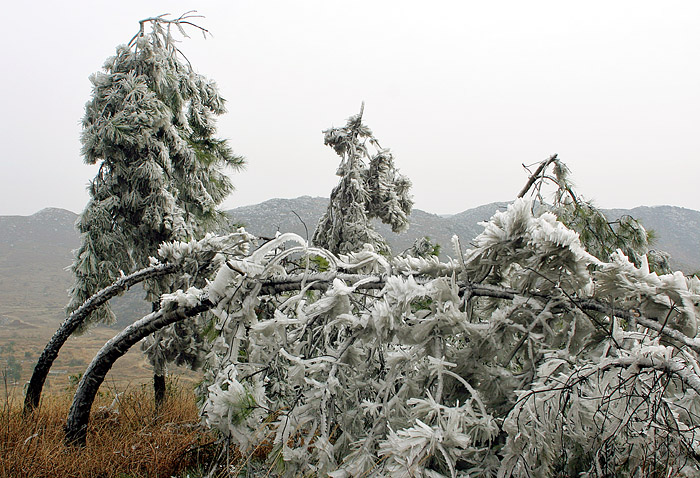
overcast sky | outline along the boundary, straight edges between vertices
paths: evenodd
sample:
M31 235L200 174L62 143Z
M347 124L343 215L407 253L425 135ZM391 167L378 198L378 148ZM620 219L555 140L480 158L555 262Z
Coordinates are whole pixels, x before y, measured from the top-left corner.
M214 34L205 40L195 32L179 46L199 73L216 80L230 112L219 119L219 136L228 138L234 150L248 159L245 172L231 174L237 190L223 205L227 208L257 203L273 197L328 196L336 181L337 156L323 144L322 129L341 125L366 102L364 119L384 147L391 148L401 171L412 179L415 207L434 213L454 213L488 202L512 199L528 178L522 167L557 153L569 165L580 193L606 207L671 204L700 210L700 1L674 1L470 1L306 0L168 1L54 1L11 2L3 7L0 141L0 215L27 215L49 206L80 212L87 202L86 185L97 169L83 163L79 150L80 119L92 88L87 78L137 32L139 19L168 12L178 14L194 8L206 17L198 22Z

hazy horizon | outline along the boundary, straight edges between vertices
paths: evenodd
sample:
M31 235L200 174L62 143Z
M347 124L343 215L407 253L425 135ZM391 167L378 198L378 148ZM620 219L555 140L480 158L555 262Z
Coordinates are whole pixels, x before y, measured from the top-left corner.
M504 203L513 201L514 197L510 199L501 201L492 201L467 207L459 211L451 213L444 213L428 210L418 207L413 208L427 213L445 217L454 215L483 206L495 203ZM237 205L221 208L226 211L239 208L255 206L271 200L293 200L305 197L328 199L328 196L316 196L303 195L295 197L287 198L277 197L271 198L258 202L250 204ZM700 212L700 210L691 208L669 204L647 205L641 204L637 206L629 207L608 207L597 205L602 209L609 210L630 210L641 207L657 208L658 207L676 207ZM31 213L25 214L0 214L0 217L15 216L26 217L34 215L46 209L57 209L67 211L77 215L83 211L75 211L65 208L53 206L45 206Z

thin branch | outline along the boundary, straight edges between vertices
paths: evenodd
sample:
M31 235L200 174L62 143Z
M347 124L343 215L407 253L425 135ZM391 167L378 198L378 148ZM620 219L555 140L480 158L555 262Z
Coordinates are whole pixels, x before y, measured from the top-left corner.
M154 26L160 24L169 25L176 25L181 33L187 38L187 35L181 25L188 25L201 31L206 39L206 35L211 33L207 29L195 23L190 21L190 19L197 18L204 18L204 15L193 15L197 10L191 10L186 12L175 19L165 19L166 16L170 15L170 13L161 14L155 17L150 17L139 21L139 30L131 39L128 44L131 47L135 43L136 39L145 35L145 24L150 23Z
M520 198L524 197L538 178L542 176L543 171L553 162L557 160L557 154L554 154L549 158L541 163L532 175L530 176L528 181L524 187L520 192L517 197Z
M306 224L300 216L293 210L290 211L299 219L299 220L302 224L305 230L305 238L308 243L309 241L309 234L308 229Z

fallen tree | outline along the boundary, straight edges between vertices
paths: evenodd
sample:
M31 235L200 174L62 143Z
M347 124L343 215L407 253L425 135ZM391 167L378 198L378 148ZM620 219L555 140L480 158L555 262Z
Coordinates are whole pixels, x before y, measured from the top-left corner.
M429 467L457 477L468 469L487 475L519 476L560 467L585 467L594 474L622 466L617 448L606 453L605 448L634 432L636 411L669 410L662 422L644 414L657 427L664 424L663 441L678 447L651 448L634 464L651 473L648 460L659 452L690 466L695 441L694 414L668 421L680 409L669 389L683 390L683 400L696 400L700 389L697 359L700 343L691 333L700 284L676 275L659 276L634 266L620 253L606 263L586 254L566 228L552 217L532 216L530 203L519 202L493 219L489 226L509 224L524 233L513 216L540 223L528 233L597 266L595 294L571 293L573 276L588 277L587 269L556 266L558 282L552 281L546 268L530 272L511 285L471 281L495 245L507 247L516 237L483 244L465 255L465 262L406 257L388 261L369 250L343 259L307 246L296 236L286 234L244 259L225 261L208 287L165 295L162 309L133 324L107 344L92 362L79 386L68 418L66 440L83 445L91 401L111 364L141 338L169 324L210 309L220 318L220 335L209 352L211 369L203 411L205 421L233 438L244 451L271 434L287 471L312 466L336 476L381 470L392 473ZM611 411L605 394L621 395L614 403L630 402L619 413L629 421L613 425L621 437L606 430L604 418L602 440L586 435L597 446L584 453L592 459L586 467L579 461L563 463L530 434L545 431L575 439L576 427L569 402L581 392L581 406L595 404L588 415ZM295 269L319 254L327 259L332 271L285 274L283 261L293 257ZM586 385L621 375L627 376L600 397L592 397ZM265 317L260 305L275 298L279 299L271 316ZM300 245L286 250L277 249L290 239ZM634 441L623 446L635 456L639 450ZM552 417L551 422L532 421L541 413ZM340 272L337 267L364 270L361 274ZM268 424L264 418L274 411L278 419ZM356 438L342 448L349 432ZM648 391L643 397L633 387ZM474 448L470 443L492 444ZM369 413L375 420L360 419ZM677 293L677 301L666 300Z
M537 198L543 193L540 181L558 181L569 189L556 206L522 198L494 215L466 252L454 239L454 259L442 263L434 255L403 255L388 259L369 246L341 257L311 246L294 234L284 234L249 253L241 248L228 257L219 255L204 287L184 289L162 296L160 310L138 321L105 345L82 377L68 418L66 441L84 445L92 400L109 367L128 347L155 330L174 335L168 324L183 323L204 312L214 317L214 335L198 351L205 365L201 413L205 423L236 444L244 456L264 441L273 445L268 459L280 475L312 474L334 476L547 476L553 474L599 476L692 476L700 472L698 426L700 422L700 340L697 335L700 280L677 273L653 272L644 249L646 233L639 224L604 224L560 177L542 173L534 183ZM584 228L607 228L590 241L592 255L581 235L566 226L552 211ZM639 241L628 241L629 255L618 249L607 255L609 244L633 234ZM185 243L163 245L164 257L187 256Z

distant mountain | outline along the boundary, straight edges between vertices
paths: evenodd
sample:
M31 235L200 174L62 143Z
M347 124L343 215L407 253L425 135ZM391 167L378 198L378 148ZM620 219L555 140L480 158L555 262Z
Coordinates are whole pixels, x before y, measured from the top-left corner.
M416 238L427 236L442 246L442 253L451 256L455 255L451 250L451 239L454 234L461 238L463 247L484 229L477 223L488 220L497 210L506 208L508 203L492 203L449 216L442 216L430 213L414 208L410 217L410 226L407 232L399 234L393 233L388 225L375 220L374 225L378 232L386 238L394 252L400 252L412 246ZM274 237L276 232L293 232L305 238L311 237L320 218L325 212L328 205L328 198L303 196L295 199L272 199L259 204L232 209L227 211L234 223L245 226L253 234L265 237Z
M244 226L255 235L263 237L274 237L277 232L294 232L304 238L310 239L319 219L326 209L328 204L328 198L303 196L292 199L284 199L276 198L254 205L240 207L227 211L234 223Z
M0 216L0 325L19 319L32 325L57 324L64 318L63 308L68 300L67 290L71 285L71 274L66 269L73 261L72 250L79 246L79 236L73 227L78 215L66 210L49 208L30 216ZM670 253L673 259L672 266L688 273L700 270L700 212L672 206L640 207L631 210L613 209L605 211L609 218L614 219L626 214L638 218L646 227L655 231L657 236L656 248ZM383 224L376 224L378 231L387 238L394 252L400 252L410 247L416 238L427 236L442 246L442 254L454 257L451 245L451 236L458 235L463 250L483 229L478 223L489 219L495 211L505 209L508 203L492 203L449 216L441 216L414 209L409 230L402 234L394 234ZM294 232L304 237L310 237L327 206L329 199L305 196L293 199L272 199L256 205L237 208L228 211L234 222L245 225L250 232L259 236L272 237L277 231ZM134 291L115 301L114 308L121 326L149 312L149 306L141 300L142 292Z
M20 319L36 325L49 325L54 329L65 317L64 308L68 302L68 291L72 284L72 276L68 268L73 260L73 250L80 246L79 235L74 226L78 215L70 211L56 208L46 208L30 216L0 216L0 319ZM123 326L151 311L149 306L142 301L133 299L142 296L143 292L137 288L113 300L112 307L118 319L118 324Z
M674 268L689 273L700 272L700 212L694 210L672 206L656 206L652 207L642 206L630 210L620 209L604 210L609 219L617 219L625 215L632 216L641 222L645 228L653 230L656 236L656 240L652 247L669 253L672 259L671 263Z
M688 273L700 271L700 212L673 206L638 207L631 210L621 209L604 210L605 215L613 221L627 214L639 219L646 228L655 231L656 237L654 248L670 253L673 267ZM394 234L387 225L375 222L375 227L388 241L394 252L400 252L410 247L416 238L427 236L442 246L441 256L455 256L450 245L453 234L459 237L463 250L484 229L478 223L486 221L497 211L507 209L508 202L496 202L469 209L457 214L446 216L436 215L414 208L410 217L410 226L408 232L401 234ZM293 199L272 199L259 204L232 209L228 211L234 222L246 226L249 231L260 236L273 237L276 231L294 232L304 237L312 235L318 221L327 208L328 202L326 198L304 196Z
M72 262L72 250L79 246L79 237L74 227L77 214L61 209L47 208L31 216L0 216L0 316L7 314L19 319L36 323L45 320L59 321L63 316L63 308L67 302L67 290L70 286L70 273L64 269ZM35 320L22 316L12 315L19 310L27 311Z

